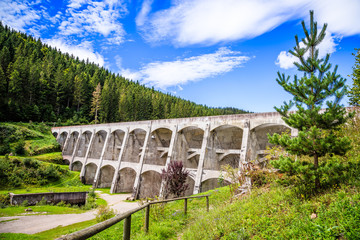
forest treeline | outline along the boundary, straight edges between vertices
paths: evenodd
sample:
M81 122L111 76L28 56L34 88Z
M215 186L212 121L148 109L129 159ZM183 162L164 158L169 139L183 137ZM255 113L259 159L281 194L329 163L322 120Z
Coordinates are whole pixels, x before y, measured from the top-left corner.
M57 49L43 43L38 39L5 26L0 21L0 121L37 121L79 123L87 123L94 120L95 115L92 111L96 87L100 84L101 90L99 94L97 110L99 122L112 122L202 116L233 114L244 113L245 111L234 108L212 108L194 103L141 85L137 82L131 81L96 64L82 60L67 53L62 53Z

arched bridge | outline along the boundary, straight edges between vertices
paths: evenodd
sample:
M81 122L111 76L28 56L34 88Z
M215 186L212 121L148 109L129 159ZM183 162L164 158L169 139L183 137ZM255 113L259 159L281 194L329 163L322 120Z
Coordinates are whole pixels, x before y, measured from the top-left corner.
M245 114L218 116L187 118L103 124L59 127L52 128L52 132L61 146L64 159L69 160L70 170L81 171L80 176L85 183L92 184L96 187L110 187L112 192L135 192L136 197L148 197L159 195L162 186L161 177L161 171L173 160L182 161L185 167L192 173L188 180L190 187L186 194L190 195L209 190L218 186L218 179L221 174L221 166L228 164L237 168L241 162L264 158L266 146L270 146L267 139L267 133L281 133L285 131L290 131L292 135L296 135L296 130L288 127L283 121L278 113L267 113Z

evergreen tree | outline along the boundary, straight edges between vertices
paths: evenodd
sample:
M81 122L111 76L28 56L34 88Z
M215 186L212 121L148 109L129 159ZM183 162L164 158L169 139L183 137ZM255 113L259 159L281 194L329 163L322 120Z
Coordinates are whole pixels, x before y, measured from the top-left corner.
M352 55L356 56L355 57L355 64L353 67L352 80L353 78L353 85L351 89L348 94L349 98L349 103L354 106L360 106L360 49L356 49L357 51L357 53Z
M93 93L92 103L91 114L95 116L95 124L99 123L98 122L98 112L100 107L101 101L101 86L99 82L98 85L96 87L94 92Z
M344 155L350 148L350 140L346 137L336 136L335 130L349 118L354 114L346 114L346 109L339 103L346 92L345 79L337 74L337 65L332 72L328 53L325 58L319 58L319 52L317 48L324 38L327 26L326 23L318 33L317 23L313 19L313 11L310 11L310 33L306 27L304 21L302 21L303 30L306 37L302 39L302 44L298 41L298 36L295 36L296 45L290 53L298 58L299 62L294 63L303 76L299 79L296 74L291 82L290 77L278 72L277 82L288 92L293 95L293 99L279 108L275 107L276 111L281 114L286 124L299 130L298 136L293 138L287 133L268 136L270 143L279 145L286 149L289 153L297 155L305 155L313 157L313 163L315 190L321 187L320 183L319 158L329 154ZM283 157L273 164L281 169L289 169L288 165L295 164L294 160L287 157ZM288 111L295 105L298 111L292 113ZM321 111L324 101L330 98L326 103L327 108Z

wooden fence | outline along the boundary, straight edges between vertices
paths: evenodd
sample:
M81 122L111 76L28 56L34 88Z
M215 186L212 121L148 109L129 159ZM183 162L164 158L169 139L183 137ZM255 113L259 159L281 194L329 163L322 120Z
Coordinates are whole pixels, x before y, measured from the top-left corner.
M131 210L121 214L119 214L112 218L82 230L64 236L57 239L58 240L75 240L86 239L102 231L123 220L124 220L123 231L123 240L130 240L131 224L131 215L145 208L146 208L145 217L145 226L144 230L148 233L149 228L150 205L156 204L174 201L180 200L184 200L184 210L185 216L187 213L187 200L194 198L201 198L206 197L206 208L209 212L209 195L201 195L199 196L193 196L169 199L151 202L146 203L138 208Z

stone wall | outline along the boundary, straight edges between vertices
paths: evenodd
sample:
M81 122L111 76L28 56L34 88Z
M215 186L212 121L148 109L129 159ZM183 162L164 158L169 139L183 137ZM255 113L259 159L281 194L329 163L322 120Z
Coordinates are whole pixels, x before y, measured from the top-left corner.
M16 194L10 193L10 204L13 205L20 205L26 200L28 201L28 205L35 205L39 202L44 198L49 205L51 203L56 204L62 201L66 203L66 204L70 203L72 205L76 204L77 205L84 205L86 202L86 200L88 192L64 192L60 193L40 193L20 194Z

